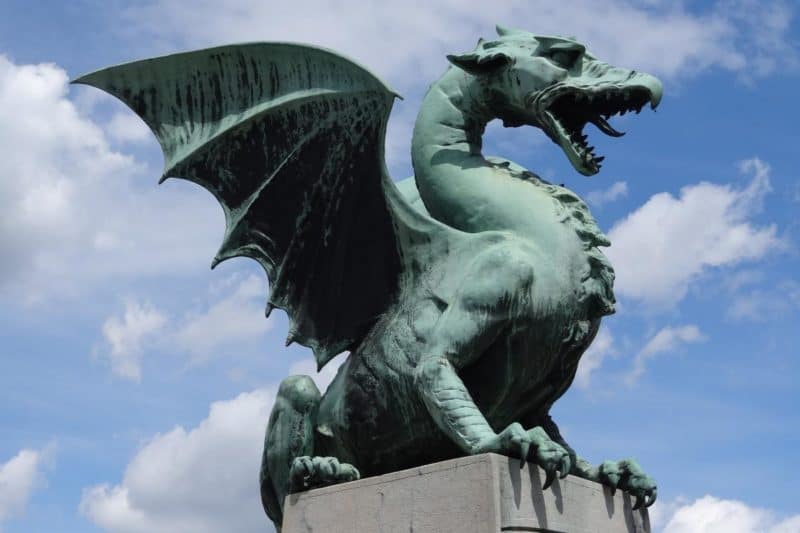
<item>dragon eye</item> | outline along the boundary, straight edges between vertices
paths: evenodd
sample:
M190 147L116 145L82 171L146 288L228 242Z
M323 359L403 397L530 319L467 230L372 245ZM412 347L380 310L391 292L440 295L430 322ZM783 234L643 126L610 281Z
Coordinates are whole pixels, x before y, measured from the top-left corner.
M581 54L576 50L551 50L547 57L558 66L562 68L569 69L573 66Z

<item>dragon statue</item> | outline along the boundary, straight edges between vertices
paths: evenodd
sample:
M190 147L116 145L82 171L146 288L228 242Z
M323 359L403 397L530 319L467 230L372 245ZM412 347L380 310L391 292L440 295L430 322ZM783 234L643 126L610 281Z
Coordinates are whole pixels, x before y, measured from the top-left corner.
M485 124L498 117L507 126L534 125L560 146L577 172L589 176L599 172L604 157L597 156L583 131L589 122L606 135L622 136L607 120L612 116L659 105L663 86L651 75L602 63L575 40L498 27L498 39L479 41L475 51L447 57L451 65L425 96L412 136L413 177L396 183L389 178L384 161L384 132L396 94L366 69L331 51L299 44L263 43L226 46L138 61L97 71L74 81L102 89L122 100L148 124L160 142L165 158L164 177L182 177L206 187L222 205L227 223L223 243L211 266L238 255L253 258L265 269L271 285L266 314L277 306L290 316L289 339L311 348L320 369L340 352L350 352L324 395L309 376L291 376L282 381L267 428L260 479L262 502L269 517L280 530L284 498L289 493L470 454L493 452L532 461L546 471L545 489L557 476L575 475L630 492L637 508L656 501L656 484L633 460L608 461L593 467L570 447L549 415L550 407L571 386L580 357L593 340L603 316L614 312L613 269L598 247L610 245L582 200L568 189L549 183L511 161L481 154Z

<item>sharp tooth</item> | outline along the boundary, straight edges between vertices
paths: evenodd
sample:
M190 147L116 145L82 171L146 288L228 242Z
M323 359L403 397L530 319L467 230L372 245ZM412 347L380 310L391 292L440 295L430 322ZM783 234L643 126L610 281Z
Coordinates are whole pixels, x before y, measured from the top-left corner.
M605 156L600 156L595 158L595 162L599 165L603 160L604 162Z
M627 111L627 109L622 109L620 113L621 116L625 115Z
M641 112L641 108L636 108L635 110L636 114L639 114Z
M587 141L585 140L589 137L588 136L584 134L580 136L580 137L582 141Z

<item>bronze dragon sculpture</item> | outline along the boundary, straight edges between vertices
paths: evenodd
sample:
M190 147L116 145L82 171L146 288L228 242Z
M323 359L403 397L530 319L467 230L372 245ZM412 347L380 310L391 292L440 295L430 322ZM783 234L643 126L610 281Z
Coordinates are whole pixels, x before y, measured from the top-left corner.
M474 52L447 57L452 65L428 91L416 122L411 146L415 177L396 183L389 178L384 161L384 129L396 94L370 72L338 54L314 47L282 43L232 45L139 61L97 71L75 81L106 90L128 104L153 130L165 153L164 177L175 176L198 182L217 197L226 215L226 233L214 263L236 256L252 257L264 267L271 285L267 314L276 306L286 311L291 321L289 340L311 347L320 368L342 351L350 352L323 396L309 376L291 376L282 381L267 429L261 474L261 493L265 511L280 529L284 496L293 491L370 476L468 454L495 452L533 461L547 471L547 487L557 475L572 474L628 491L636 498L636 508L655 502L656 485L633 460L607 461L595 467L574 453L549 415L550 408L572 383L581 356L595 336L602 316L614 313L613 268L598 248L609 244L582 200L567 188L549 183L511 161L481 155L481 140L486 124L497 117L507 126L534 125L560 146L576 170L585 176L599 172L603 158L595 155L582 130L590 123L609 136L622 135L608 123L609 116L659 105L663 89L656 77L601 62L574 39L544 36L498 27L498 39L479 42Z

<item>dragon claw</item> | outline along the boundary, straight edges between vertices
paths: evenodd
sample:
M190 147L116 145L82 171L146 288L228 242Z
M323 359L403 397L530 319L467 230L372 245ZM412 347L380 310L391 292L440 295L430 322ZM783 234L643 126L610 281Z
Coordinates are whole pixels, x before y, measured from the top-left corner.
M564 479L569 473L571 469L571 459L568 454L563 457L562 458L560 466L560 479Z
M528 456L530 449L530 442L521 442L520 458L521 458L520 464L520 468L523 468Z
M636 510L650 506L656 501L657 493L657 487L653 479L644 472L635 460L629 459L616 462L612 461L606 461L600 465L598 479L602 483L610 488L611 494L615 494L617 487L629 493L635 500L632 509Z
M548 488L554 481L557 474L562 480L570 473L572 466L572 460L566 448L552 440L540 425L526 431L519 423L512 423L500 433L492 436L475 447L473 453L494 452L521 459L521 468L528 461L533 462L546 471L546 478L542 489Z
M551 486L556 477L556 469L548 469L550 470L546 470L546 477L545 482L542 487L542 490L545 490Z
M302 456L294 459L290 468L290 493L356 480L360 478L360 474L356 468L349 464L340 462L334 457L316 457Z
M637 510L641 508L644 504L646 500L645 496L638 495L636 498L635 504L632 509Z

